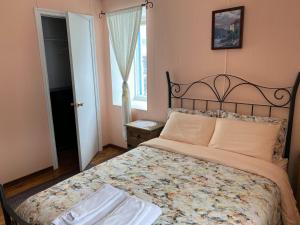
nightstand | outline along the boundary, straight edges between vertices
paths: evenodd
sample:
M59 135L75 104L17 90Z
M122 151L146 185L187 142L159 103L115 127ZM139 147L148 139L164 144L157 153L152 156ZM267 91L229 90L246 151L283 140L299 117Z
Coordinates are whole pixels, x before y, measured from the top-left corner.
M162 122L146 120L138 120L133 122L132 122L125 125L126 126L127 134L127 143L128 149L131 149L136 147L141 143L157 137L159 136L165 124Z

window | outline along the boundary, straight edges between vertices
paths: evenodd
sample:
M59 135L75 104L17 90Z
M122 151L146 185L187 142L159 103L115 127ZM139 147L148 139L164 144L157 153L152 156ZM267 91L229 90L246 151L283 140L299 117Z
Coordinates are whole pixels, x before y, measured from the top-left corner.
M146 12L143 8L142 20L135 53L130 73L128 82L130 91L132 108L147 110L147 45ZM116 60L112 46L110 46L110 57L111 65L112 83L113 105L122 106L122 80L121 76Z
M135 79L135 94L134 99L141 100L146 100L147 98L147 45L146 24L146 20L143 18L137 43L137 47L134 60L134 67L135 75L134 73Z

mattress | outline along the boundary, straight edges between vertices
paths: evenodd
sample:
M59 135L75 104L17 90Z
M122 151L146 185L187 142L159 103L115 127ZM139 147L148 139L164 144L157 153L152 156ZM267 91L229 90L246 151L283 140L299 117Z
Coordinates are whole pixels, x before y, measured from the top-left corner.
M276 184L267 178L224 165L198 159L185 155L146 146L141 146L126 153L72 177L58 184L29 198L17 208L17 213L28 222L36 224L50 224L54 219L93 192L99 189L105 183L110 184L142 199L152 202L160 207L163 213L156 222L157 225L178 224L218 224L277 225L281 224L280 191Z

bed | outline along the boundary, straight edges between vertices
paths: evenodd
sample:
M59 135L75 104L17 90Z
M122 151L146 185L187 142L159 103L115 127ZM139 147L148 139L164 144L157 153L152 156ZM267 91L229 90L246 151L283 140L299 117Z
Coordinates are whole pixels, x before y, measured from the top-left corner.
M295 211L295 203L290 188L286 172L277 165L259 159L255 160L247 156L241 156L236 153L211 149L207 151L209 147L200 147L196 145L165 139L158 138L145 143L135 149L72 177L58 184L29 198L17 208L17 213L25 220L34 224L49 224L61 214L86 197L100 188L103 184L108 183L142 199L149 201L159 206L163 212L155 224L159 225L174 224L265 224L275 225L286 224L298 224L299 214ZM293 120L293 116L296 94L300 79L300 74L293 87L281 88L269 88L257 85L235 76L227 75L221 75L211 76L189 84L182 84L171 82L169 73L167 73L169 100L169 108L173 108L176 103L182 109L186 100L191 105L190 110L196 110L197 102L204 102L205 111L209 112L209 103L218 104L218 110L222 110L226 104L233 105L234 113L238 113L239 105L249 106L251 119L255 112L255 107L266 108L269 118L278 109L284 109L289 116L286 135L284 156L288 159ZM257 103L226 101L229 95L243 86L250 86L264 97L266 104ZM213 92L215 99L192 98L188 94L194 85L204 86ZM219 79L229 83L228 88L221 95L216 86ZM262 168L275 172L277 177L267 172L259 172ZM272 92L276 102L270 99L265 91ZM288 207L283 211L282 205ZM286 189L288 193L281 193Z

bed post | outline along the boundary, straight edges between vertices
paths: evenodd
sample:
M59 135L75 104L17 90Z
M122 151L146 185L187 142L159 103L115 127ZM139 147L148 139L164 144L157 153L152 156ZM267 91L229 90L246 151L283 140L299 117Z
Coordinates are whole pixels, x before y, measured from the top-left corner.
M166 74L168 86L168 107L171 108L172 107L171 92L171 84L169 72L167 70Z
M299 86L300 80L300 73L299 71L297 78L295 82L292 90L291 97L289 113L288 123L287 134L285 150L285 158L289 158L291 143L293 123L295 106L296 101L297 91Z

